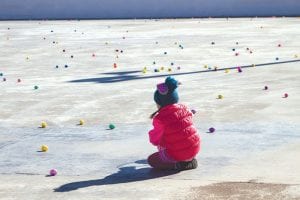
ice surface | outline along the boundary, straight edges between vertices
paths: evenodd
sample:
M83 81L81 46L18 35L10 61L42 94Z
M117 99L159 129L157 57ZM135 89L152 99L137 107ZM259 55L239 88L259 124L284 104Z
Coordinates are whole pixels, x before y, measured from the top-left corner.
M149 144L147 132L151 127L144 125L129 125L119 124L115 130L109 130L104 126L94 127L54 128L44 129L38 128L34 129L30 128L4 129L1 135L9 139L0 143L0 155L1 159L0 168L0 173L7 174L45 174L51 168L56 168L61 175L90 175L105 176L113 173L124 167L149 168L146 161L147 157L157 149ZM199 168L193 173L194 179L200 179L204 176L209 176L219 172L224 167L238 162L254 154L258 154L266 150L279 148L278 147L300 139L299 133L300 129L299 125L283 123L276 124L270 123L224 123L220 124L215 124L216 133L207 133L207 123L202 127L198 127L202 140L202 150L198 157L199 161ZM40 145L47 144L49 148L48 152L40 152Z

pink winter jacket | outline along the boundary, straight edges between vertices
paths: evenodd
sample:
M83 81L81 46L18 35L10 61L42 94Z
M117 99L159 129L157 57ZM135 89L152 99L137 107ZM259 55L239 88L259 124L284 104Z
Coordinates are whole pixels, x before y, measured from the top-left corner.
M195 157L200 150L200 138L195 127L194 127L192 119L193 114L185 105L181 104L171 104L160 109L158 113L153 119L153 124L154 128L149 132L149 137L150 141L153 145L158 146L165 148L167 152L174 160L178 161L182 161L191 159Z

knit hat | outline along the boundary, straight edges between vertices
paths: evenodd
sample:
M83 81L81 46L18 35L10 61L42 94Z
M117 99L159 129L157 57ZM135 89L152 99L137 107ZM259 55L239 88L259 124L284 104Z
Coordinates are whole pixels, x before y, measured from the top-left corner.
M176 89L178 85L178 81L174 79L175 78L168 76L170 77L167 77L164 83L161 83L157 85L157 89L154 94L154 101L159 105L162 107L166 106L167 105L178 103L179 99L178 94Z

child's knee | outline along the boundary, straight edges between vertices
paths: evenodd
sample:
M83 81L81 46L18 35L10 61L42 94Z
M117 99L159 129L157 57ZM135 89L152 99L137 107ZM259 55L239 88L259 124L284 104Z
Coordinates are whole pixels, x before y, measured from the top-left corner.
M152 154L148 157L148 159L147 160L149 165L153 167L155 167L159 161L159 153L157 152Z

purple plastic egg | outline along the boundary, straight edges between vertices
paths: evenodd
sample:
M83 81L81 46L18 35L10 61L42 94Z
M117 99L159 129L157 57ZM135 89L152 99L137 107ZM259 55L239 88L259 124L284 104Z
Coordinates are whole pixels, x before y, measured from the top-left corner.
M237 67L238 72L241 73L242 71L241 67Z
M55 169L51 169L49 173L50 173L50 176L56 176L57 174L57 170Z
M215 128L211 127L210 129L209 127L209 132L212 133L216 132L215 131Z

